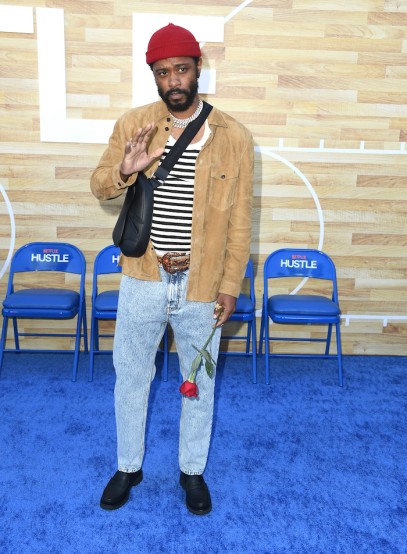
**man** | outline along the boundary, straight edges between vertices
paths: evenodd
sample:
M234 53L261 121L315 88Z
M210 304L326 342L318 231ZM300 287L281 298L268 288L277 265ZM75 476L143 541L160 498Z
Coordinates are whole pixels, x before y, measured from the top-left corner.
M151 381L154 377L156 352L168 321L173 329L183 377L187 378L197 352L193 346L202 347L211 332L215 321L216 331L208 348L215 362L218 355L221 327L234 311L249 256L251 225L253 158L254 152L252 137L246 128L229 116L214 108L164 183L155 190L153 220L150 244L141 258L121 257L122 271L113 355L116 374L115 407L117 434L118 470L106 486L100 502L102 508L112 510L121 507L128 499L131 488L141 482L147 407ZM165 154L182 133L188 121L195 119L203 107L197 91L202 62L200 47L194 36L184 28L170 24L152 34L146 55L162 100L126 113L116 122L109 144L91 178L91 190L98 199L105 200L120 196L142 170L150 178ZM211 497L203 476L206 465L211 434L214 398L214 381L202 370L197 373L198 398L183 396L179 443L180 484L185 491L187 509L200 516L211 511Z

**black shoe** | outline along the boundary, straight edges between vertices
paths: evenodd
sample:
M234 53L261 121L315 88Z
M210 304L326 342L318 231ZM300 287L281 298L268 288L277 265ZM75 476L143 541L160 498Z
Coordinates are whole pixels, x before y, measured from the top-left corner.
M188 475L182 472L180 473L180 484L186 492L186 505L189 511L196 515L203 515L207 514L211 511L212 507L211 499L208 487L207 486L202 475Z
M128 500L131 487L138 485L142 481L143 477L141 468L140 471L129 473L118 471L115 474L110 480L105 488L100 501L101 508L108 510L114 510L119 508L125 504Z

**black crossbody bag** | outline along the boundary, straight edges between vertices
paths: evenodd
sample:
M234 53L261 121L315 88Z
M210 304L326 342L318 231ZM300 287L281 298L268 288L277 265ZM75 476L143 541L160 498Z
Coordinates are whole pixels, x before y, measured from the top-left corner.
M172 147L169 153L151 178L147 178L143 171L138 174L136 182L128 187L122 208L112 234L114 245L118 247L124 255L131 257L140 257L145 253L150 239L155 189L164 182L174 165L198 131L209 114L213 107L204 101L201 113L196 119L189 123L182 134Z

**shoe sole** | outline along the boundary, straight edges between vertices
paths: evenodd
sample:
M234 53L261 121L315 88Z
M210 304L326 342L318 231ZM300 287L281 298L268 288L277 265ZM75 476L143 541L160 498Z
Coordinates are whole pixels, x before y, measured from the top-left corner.
M114 504L107 504L100 501L100 507L105 510L112 511L120 508L125 504L126 504L129 498L130 494L131 488L140 484L143 479L143 475L141 474L137 479L131 486L126 496L124 497L120 503Z
M126 496L120 503L116 504L110 504L102 503L102 501L100 501L100 507L105 510L112 511L120 508L125 504L126 504L129 498L129 492Z
M190 512L195 515L205 515L211 512L212 508L212 504L208 509L204 510L196 510L192 508L186 503L185 503L187 508L189 511Z

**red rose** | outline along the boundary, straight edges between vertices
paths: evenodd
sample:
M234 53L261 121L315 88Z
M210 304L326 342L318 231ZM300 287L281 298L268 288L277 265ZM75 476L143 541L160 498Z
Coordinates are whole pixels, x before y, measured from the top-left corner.
M188 397L198 397L198 388L196 383L194 382L190 382L189 380L185 380L187 381L183 382L179 389L181 393Z

